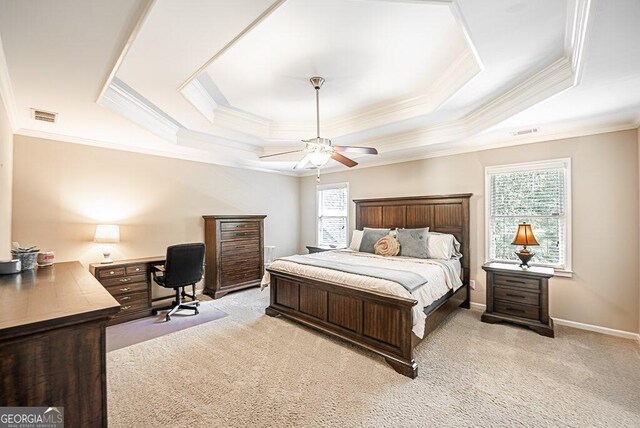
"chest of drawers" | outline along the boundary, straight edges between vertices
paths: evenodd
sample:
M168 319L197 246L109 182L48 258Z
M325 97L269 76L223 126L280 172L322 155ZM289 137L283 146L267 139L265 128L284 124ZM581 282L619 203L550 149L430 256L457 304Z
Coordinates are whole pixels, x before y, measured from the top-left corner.
M204 292L215 298L222 297L229 292L259 285L264 271L263 263L264 233L264 215L231 216L225 215L203 216L205 223L206 264L205 269L205 285Z
M525 270L516 265L495 263L487 263L482 268L487 272L486 291L486 311L482 316L482 321L490 323L509 322L525 326L544 336L554 337L553 321L549 315L549 287L548 280L555 275L552 268L532 267Z
M95 263L90 265L91 272L120 305L120 312L110 321L110 325L144 317L150 315L152 307L150 270L152 264L161 264L164 260L163 256L156 258L140 259L117 261L110 264Z

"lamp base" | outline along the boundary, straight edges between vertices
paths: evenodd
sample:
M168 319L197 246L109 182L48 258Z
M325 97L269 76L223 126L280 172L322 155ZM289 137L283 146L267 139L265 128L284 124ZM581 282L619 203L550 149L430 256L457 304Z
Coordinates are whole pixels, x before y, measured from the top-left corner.
M103 264L108 264L113 263L113 261L110 257L111 253L110 251L104 250L103 253L103 258L100 263Z
M532 258L535 254L530 252L527 250L528 251L515 252L516 255L520 258L521 262L520 267L524 268L528 268L529 267L528 263Z

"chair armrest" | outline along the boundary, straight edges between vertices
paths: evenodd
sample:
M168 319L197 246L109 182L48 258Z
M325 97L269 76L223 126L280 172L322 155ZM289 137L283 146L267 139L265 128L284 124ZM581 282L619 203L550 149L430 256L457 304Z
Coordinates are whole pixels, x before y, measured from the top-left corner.
M151 268L151 273L154 281L160 284L164 282L163 279L165 270L165 266L163 265L152 265Z

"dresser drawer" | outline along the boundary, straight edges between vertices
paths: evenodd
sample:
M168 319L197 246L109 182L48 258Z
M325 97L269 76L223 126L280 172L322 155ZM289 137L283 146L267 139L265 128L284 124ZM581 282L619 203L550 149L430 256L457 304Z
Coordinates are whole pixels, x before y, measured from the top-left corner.
M136 305L141 302L145 304L143 306L148 305L148 293L146 291L134 293L128 293L113 297L122 305Z
M223 274L240 271L252 271L260 267L260 262L259 258L252 258L254 259L227 260L222 261L221 269Z
M229 231L247 231L252 230L259 231L259 224L256 222L222 222L220 226L222 232Z
M529 305L539 306L539 293L527 292L528 291L517 290L512 288L494 287L494 298L496 299L510 302L521 303Z
M103 280L99 281L106 287L118 286L131 283L140 282L144 282L146 285L147 279L147 274L141 274L139 275L135 275L125 276L118 278L103 279Z
M237 254L223 255L221 259L222 265L230 263L234 263L238 262L243 263L250 263L254 262L259 263L260 257L258 253L254 251L246 254L241 253Z
M221 242L221 252L222 256L230 254L237 254L251 252L258 252L260 249L260 243L259 239L249 239L247 240L237 240L233 241Z
M246 282L253 281L260 281L261 269L257 268L252 269L245 269L240 271L222 272L222 288Z
M246 230L230 231L226 231L221 232L221 240L224 241L240 240L255 239L260 237L260 231L257 229L253 230Z
M115 297L116 296L124 295L139 292L147 292L148 288L148 284L145 282L137 282L139 283L122 284L115 286L106 287L107 291Z
M538 279L521 277L504 275L498 274L494 274L494 284L497 285L526 288L532 290L539 290L540 284Z
M125 269L126 268L122 267L120 268L106 269L102 269L98 270L98 278L101 279L107 278L120 277L125 275Z
M499 301L494 301L494 312L499 313L505 314L517 317L530 319L535 320L539 320L539 307Z
M148 268L146 264L140 264L138 265L127 266L126 269L126 275L133 275L137 274L146 273Z

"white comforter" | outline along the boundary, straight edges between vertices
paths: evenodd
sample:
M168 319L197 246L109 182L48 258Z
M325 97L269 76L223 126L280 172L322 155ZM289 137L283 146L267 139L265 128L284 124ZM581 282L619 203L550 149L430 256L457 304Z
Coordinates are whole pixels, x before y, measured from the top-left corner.
M385 257L367 253L356 252L351 250L337 250L312 254L315 257L347 263L352 260L371 265L415 272L428 279L428 282L411 293L398 283L382 279L291 262L277 259L270 265L270 269L316 279L328 281L381 292L396 296L416 299L419 303L413 307L413 331L418 337L423 338L426 317L423 308L429 305L443 296L451 289L457 290L463 283L455 273L458 262L454 260L450 261L401 257ZM270 273L266 272L262 280L262 289L270 284ZM448 264L454 269L447 269L443 264Z

